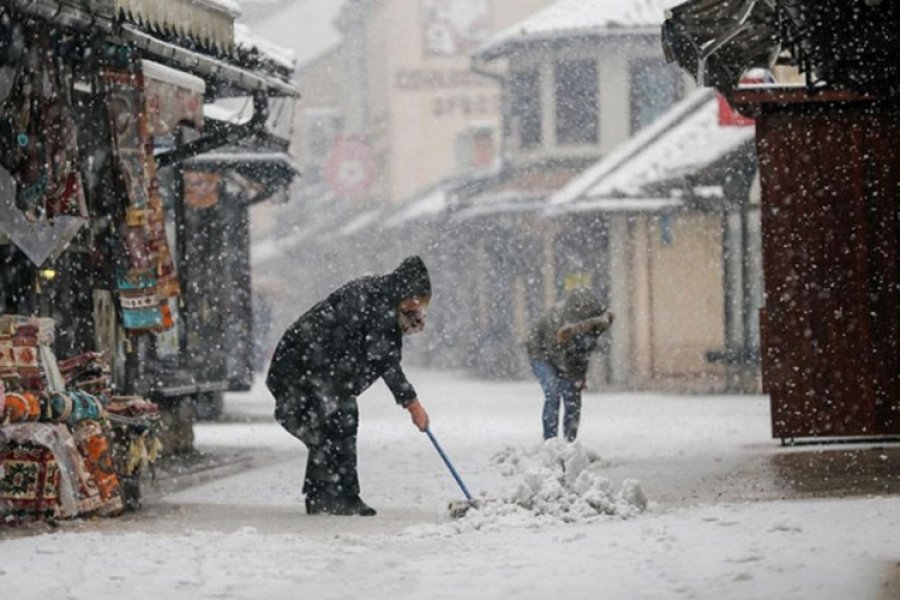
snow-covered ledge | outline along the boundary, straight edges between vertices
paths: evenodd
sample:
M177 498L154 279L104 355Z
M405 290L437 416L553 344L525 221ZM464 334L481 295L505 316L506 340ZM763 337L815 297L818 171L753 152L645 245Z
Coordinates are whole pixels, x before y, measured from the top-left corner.
M241 13L239 5L233 0L115 0L116 15L124 14L127 19L141 26L150 26L196 39L208 45L231 52L234 45L234 21Z

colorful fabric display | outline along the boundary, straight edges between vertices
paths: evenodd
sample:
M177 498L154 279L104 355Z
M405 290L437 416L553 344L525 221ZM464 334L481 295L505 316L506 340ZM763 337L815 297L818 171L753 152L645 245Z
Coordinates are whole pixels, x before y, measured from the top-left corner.
M110 394L112 383L110 372L110 368L102 353L94 352L89 352L60 361L59 366L67 387L77 389L93 395Z
M16 360L13 348L11 336L0 336L0 368L14 369L16 365Z
M87 420L79 422L75 427L73 433L78 448L84 459L85 464L93 479L100 493L100 497L103 503L102 510L104 514L109 515L119 512L123 509L119 487L119 481L106 433L100 423L94 420Z
M99 491L85 464L84 460L77 447L73 436L68 427L62 424L42 423L23 423L0 426L0 450L13 443L38 445L51 451L57 463L60 475L59 496L60 515L65 518L94 512L104 506Z
M159 408L157 404L147 400L140 396L113 396L105 409L112 414L130 417L147 416L159 415Z
M131 333L159 332L174 326L174 320L167 307L162 307L160 301L180 295L180 288L165 228L165 212L160 194L155 160L153 154L153 141L147 116L143 73L134 57L127 53L121 67L105 66L102 73L113 140L113 149L118 173L127 201L124 223L120 224L121 238L127 258L123 271L117 278L123 325Z
M10 172L17 182L17 205L31 219L63 216L88 217L78 163L77 129L69 94L70 75L61 65L59 48L54 48L48 30L27 30L25 39L29 40L23 59L19 61L15 81L9 94L0 106L0 163Z
M132 333L149 332L157 331L161 329L163 322L157 286L156 279L147 275L120 275L117 279L123 326Z
M39 520L54 520L60 518L60 471L54 454L45 447L30 443L19 444L14 442L0 448L0 516L7 522L19 522Z
M96 368L97 369L108 372L109 368L103 354L99 352L88 352L59 361L58 365L67 382L71 382L74 378L78 377L83 370Z
M55 323L52 318L42 317L35 317L20 315L6 314L0 316L0 338L14 336L22 326L26 326L27 335L36 336L37 342L41 344L52 345L55 339Z
M73 413L74 405L72 398L68 393L62 392L58 392L49 394L48 403L48 420L52 422L61 423L67 422Z
M40 420L43 413L40 397L32 392L22 391L24 392L7 392L5 396L4 411L2 417L2 424L14 423L33 422Z
M62 379L56 366L55 358L50 347L54 339L54 320L46 318L25 317L20 315L2 315L0 319L0 377L10 383L9 387L34 391L42 391L46 389L57 391L63 389Z
M103 376L93 379L84 379L76 382L74 385L79 390L95 396L106 394L110 391L112 383L110 376Z
M99 420L103 414L103 409L98 399L91 395L81 391L72 390L68 393L72 401L72 411L67 421L70 426L74 426L81 421L86 420Z

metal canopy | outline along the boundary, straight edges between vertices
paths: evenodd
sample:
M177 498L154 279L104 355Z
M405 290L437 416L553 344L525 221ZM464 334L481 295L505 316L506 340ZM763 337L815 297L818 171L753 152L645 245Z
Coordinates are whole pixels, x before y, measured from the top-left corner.
M224 81L236 88L248 92L257 92L275 96L299 96L299 91L291 85L277 78L258 74L210 57L161 40L141 31L130 25L122 25L120 35L124 41L131 43L148 53L154 59L194 73L202 77Z
M699 85L709 85L721 90L728 90L736 86L741 76L747 69L756 67L771 68L780 50L774 0L692 0L671 9L662 27L662 42L667 61L676 61L684 69L693 74Z
M888 0L691 0L670 9L662 28L662 40L666 57L694 75L700 85L710 85L727 94L736 87L743 73L752 67L770 68L777 62L795 66L806 75L808 88L827 86L871 93L900 94L900 4Z

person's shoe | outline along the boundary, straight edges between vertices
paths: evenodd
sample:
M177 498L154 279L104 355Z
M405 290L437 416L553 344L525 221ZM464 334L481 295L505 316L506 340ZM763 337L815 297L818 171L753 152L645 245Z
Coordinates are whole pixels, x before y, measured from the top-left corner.
M358 495L350 496L336 498L334 502L328 508L328 514L343 516L372 516L376 515L376 510L364 503Z
M347 497L325 495L321 496L315 495L307 495L305 500L306 512L311 515L322 514L341 516L373 516L377 514L377 511L363 502L358 495Z
M348 502L349 514L352 514L362 516L374 516L378 513L376 510L368 505L357 495L349 499Z

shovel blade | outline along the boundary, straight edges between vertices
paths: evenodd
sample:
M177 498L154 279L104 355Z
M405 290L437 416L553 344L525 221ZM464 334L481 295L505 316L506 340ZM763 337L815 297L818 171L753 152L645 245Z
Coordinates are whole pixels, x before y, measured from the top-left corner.
M464 517L468 512L468 511L473 509L476 510L480 508L480 503L476 500L464 500L460 501L454 501L449 503L448 509L451 517L457 519Z

